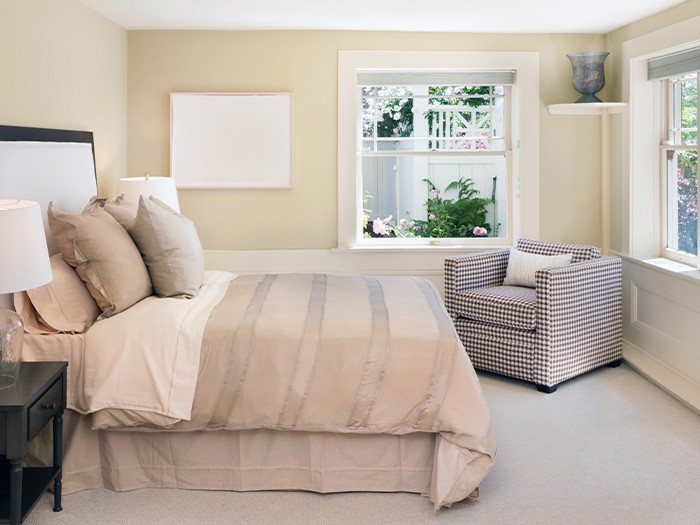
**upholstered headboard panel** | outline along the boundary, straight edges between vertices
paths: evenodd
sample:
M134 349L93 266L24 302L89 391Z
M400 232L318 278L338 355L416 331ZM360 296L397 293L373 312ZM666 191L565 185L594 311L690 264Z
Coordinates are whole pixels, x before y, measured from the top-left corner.
M6 126L0 126L0 199L24 199L38 201L41 207L50 254L55 253L57 249L51 238L47 223L46 209L50 200L61 209L77 213L81 211L91 197L97 194L96 173L92 132Z

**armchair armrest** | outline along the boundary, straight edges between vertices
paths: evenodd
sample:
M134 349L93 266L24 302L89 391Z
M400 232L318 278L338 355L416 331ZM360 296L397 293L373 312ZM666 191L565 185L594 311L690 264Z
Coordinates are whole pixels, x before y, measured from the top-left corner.
M510 250L504 249L456 257L446 258L444 266L445 292L446 303L449 303L449 297L468 290L502 285L505 276Z
M542 269L536 272L537 314L537 329L540 347L549 349L547 353L541 353L540 357L551 362L559 361L558 355L567 354L571 360L573 352L589 353L593 350L607 353L621 353L622 309L622 267L620 258L605 256L565 266ZM535 367L549 368L543 363L535 363Z

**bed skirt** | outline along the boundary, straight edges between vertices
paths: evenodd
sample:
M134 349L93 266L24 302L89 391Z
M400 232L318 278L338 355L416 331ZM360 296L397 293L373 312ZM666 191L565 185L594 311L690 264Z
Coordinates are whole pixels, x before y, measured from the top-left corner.
M323 493L356 491L429 493L436 436L427 432L403 435L372 435L268 430L169 432L142 432L90 429L90 418L67 409L64 418L63 492L69 493L102 487L117 491L125 491L143 488L166 488L245 491L266 490L303 490ZM31 444L27 461L31 464L50 464L52 456L50 424Z

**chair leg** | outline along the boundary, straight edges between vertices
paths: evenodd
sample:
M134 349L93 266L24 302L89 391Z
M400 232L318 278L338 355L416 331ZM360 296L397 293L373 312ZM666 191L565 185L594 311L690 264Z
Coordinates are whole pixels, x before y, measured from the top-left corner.
M622 361L622 358L621 358L606 364L608 367L615 368L621 365Z
M557 389L557 385L548 386L546 385L536 384L537 390L541 392L549 394L554 393Z

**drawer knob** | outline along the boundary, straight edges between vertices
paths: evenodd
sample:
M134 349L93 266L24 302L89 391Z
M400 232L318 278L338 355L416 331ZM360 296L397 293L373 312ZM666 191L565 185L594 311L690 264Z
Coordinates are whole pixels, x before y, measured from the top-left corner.
M51 404L47 404L41 405L41 408L47 410L56 410L58 407L57 403L53 403Z

